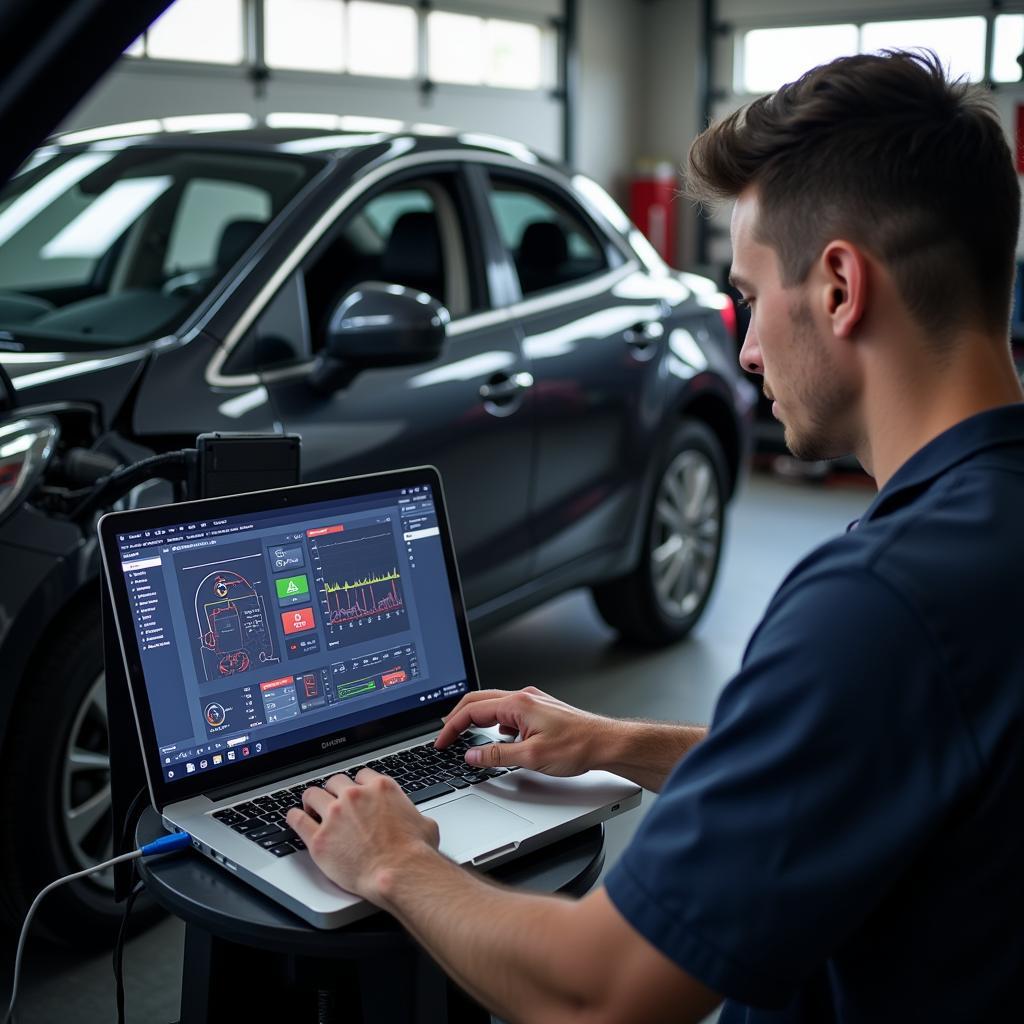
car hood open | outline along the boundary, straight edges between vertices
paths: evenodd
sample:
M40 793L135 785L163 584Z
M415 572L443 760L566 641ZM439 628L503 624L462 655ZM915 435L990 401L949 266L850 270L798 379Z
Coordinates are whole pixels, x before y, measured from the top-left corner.
M117 60L126 48L171 4L172 0L5 0L0 7L0 139L0 184L6 183L33 150L50 134Z

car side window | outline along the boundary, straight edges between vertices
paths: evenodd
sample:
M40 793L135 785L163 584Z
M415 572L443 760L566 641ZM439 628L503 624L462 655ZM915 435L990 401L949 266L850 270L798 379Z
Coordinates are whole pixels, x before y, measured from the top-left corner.
M187 182L175 215L164 259L164 273L167 278L191 271L214 271L220 265L232 263L269 221L272 213L272 198L265 189L237 182L197 178Z
M356 285L372 279L401 285L427 293L444 304L455 319L479 308L478 289L474 286L467 250L464 222L457 191L449 175L439 174L385 186L343 214L336 228L314 250L304 269L308 314L316 346L322 345L328 317L339 300Z
M593 229L571 205L544 190L534 188L519 179L492 174L489 197L492 211L502 240L514 264L524 296L561 286L595 275L609 268L609 262L603 247Z
M311 356L309 325L306 316L306 304L302 275L297 270L291 274L231 352L222 369L225 375L247 374L276 369L307 361Z

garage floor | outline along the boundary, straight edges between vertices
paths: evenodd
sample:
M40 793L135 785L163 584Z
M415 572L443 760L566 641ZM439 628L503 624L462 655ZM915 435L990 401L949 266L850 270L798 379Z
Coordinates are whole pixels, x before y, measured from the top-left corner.
M567 595L485 637L476 647L483 686L513 688L532 683L571 703L608 714L706 723L719 690L739 663L747 639L779 581L797 559L820 542L841 531L866 508L874 493L866 486L834 488L780 481L761 475L751 478L732 510L722 573L706 616L692 639L676 648L646 655L618 647L583 592ZM113 979L108 951L84 957L29 943L18 1024L51 1024L73 1015L76 1024L106 1023L114 1019ZM178 1020L183 926L169 919L128 944L126 960L128 1020L156 1024ZM646 793L642 810L609 822L606 864L613 864L652 798ZM7 1001L15 937L7 937L0 972L4 1007Z

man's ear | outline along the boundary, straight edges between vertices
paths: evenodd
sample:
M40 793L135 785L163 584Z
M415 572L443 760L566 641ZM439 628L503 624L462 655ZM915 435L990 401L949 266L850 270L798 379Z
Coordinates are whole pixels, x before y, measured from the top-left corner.
M842 240L828 242L823 251L820 260L825 314L830 320L835 337L850 338L865 315L868 284L868 268L867 261L861 249L852 243Z

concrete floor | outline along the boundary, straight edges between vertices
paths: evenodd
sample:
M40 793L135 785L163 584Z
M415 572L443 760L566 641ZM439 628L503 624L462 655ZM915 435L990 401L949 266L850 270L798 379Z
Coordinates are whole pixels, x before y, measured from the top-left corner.
M706 614L691 639L676 648L647 654L622 649L597 615L585 593L571 593L483 638L476 646L482 685L513 689L532 683L571 703L605 714L703 723L708 720L718 692L738 666L747 639L783 575L805 552L842 530L865 509L874 493L867 485L836 488L782 481L758 474L748 482L732 509L720 578ZM37 942L28 945L18 1024L51 1024L73 1018L77 1024L114 1020L114 987L108 950L86 955L48 949ZM177 1021L184 927L168 919L130 942L126 952L127 1020L155 1024ZM606 865L613 865L654 797L646 794L641 809L608 823ZM14 942L8 938L0 974L0 989L6 1006Z

